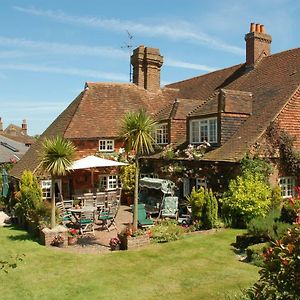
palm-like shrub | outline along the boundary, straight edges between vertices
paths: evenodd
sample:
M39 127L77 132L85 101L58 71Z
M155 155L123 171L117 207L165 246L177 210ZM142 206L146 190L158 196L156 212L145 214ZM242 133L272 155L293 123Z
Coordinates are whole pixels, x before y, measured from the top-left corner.
M68 168L72 166L75 153L76 149L71 141L67 140L60 136L49 139L45 138L43 143L42 158L42 163L43 169L51 175L51 187L52 191L51 208L51 228L55 228L55 178L58 176L64 176L68 172Z
M152 134L154 127L156 123L151 118L144 110L140 110L137 112L129 112L124 116L121 127L120 136L125 140L126 146L126 150L129 151L134 152L135 156L135 165L136 169L135 176L134 208L134 213L133 226L137 229L138 209L138 196L139 170L139 157L142 155L146 155L154 151L153 146L153 142L154 142Z

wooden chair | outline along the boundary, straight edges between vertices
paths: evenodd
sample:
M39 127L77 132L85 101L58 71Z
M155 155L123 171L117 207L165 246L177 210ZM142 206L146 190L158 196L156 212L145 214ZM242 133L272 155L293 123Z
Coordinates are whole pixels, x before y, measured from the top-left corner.
M110 231L110 227L113 226L117 231L117 226L115 220L118 211L118 207L117 202L115 202L102 210L99 212L98 221L99 219L102 223L102 227L107 229L107 231Z
M79 222L80 228L80 233L83 235L87 233L92 233L94 236L94 212L92 211L84 211L82 212L81 213Z
M70 223L74 223L74 218L71 212L68 212L65 207L63 202L61 201L56 203L56 207L59 211L59 215L61 219L62 224L65 225L69 224Z
M96 195L96 207L100 210L106 206L106 193L104 192L97 192Z
M73 206L73 200L63 200L63 202L65 209L72 208Z
M109 205L113 203L113 202L117 200L117 192L115 191L110 191L108 192L107 193L107 204Z

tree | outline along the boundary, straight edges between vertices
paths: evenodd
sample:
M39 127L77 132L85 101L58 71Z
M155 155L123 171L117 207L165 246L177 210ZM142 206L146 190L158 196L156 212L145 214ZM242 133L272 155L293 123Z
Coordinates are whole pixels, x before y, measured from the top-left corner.
M120 136L125 139L126 147L126 151L133 151L135 155L135 164L136 168L135 179L134 204L134 210L133 227L137 229L138 211L138 197L139 171L139 159L141 155L145 155L149 154L154 151L153 146L154 138L153 140L152 134L154 127L156 123L144 110L140 110L136 112L128 112L124 117L122 122Z
M68 168L72 166L76 148L75 147L72 142L67 140L60 136L57 136L51 139L45 138L43 143L42 156L42 163L43 169L51 175L51 187L52 191L51 206L51 228L54 228L56 224L55 223L55 178L58 176L63 176L67 174Z

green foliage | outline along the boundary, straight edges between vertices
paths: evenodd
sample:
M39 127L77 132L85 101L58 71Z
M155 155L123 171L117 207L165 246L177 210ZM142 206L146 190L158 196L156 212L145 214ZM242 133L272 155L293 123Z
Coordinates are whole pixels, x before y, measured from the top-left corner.
M151 228L152 236L152 240L155 242L160 243L174 241L179 239L183 237L184 229L175 222L171 220L163 220L163 221L159 223Z
M294 142L295 138L291 137L287 132L283 131L279 133L279 147L282 161L289 175L297 176L299 174L300 170L300 152L294 148Z
M286 200L283 205L281 211L280 221L287 223L292 224L296 221L297 213L297 211L300 211L300 200L298 199L288 199L290 200Z
M246 249L247 261L257 266L262 267L263 263L263 254L266 249L270 246L269 243L261 243L253 245L250 246Z
M39 218L38 216L38 212L43 205L42 195L42 191L38 181L36 177L29 171L25 170L22 175L20 182L20 187L19 185L20 190L16 194L16 198L17 202L14 206L15 212L19 219L25 222L33 221L33 222L37 223Z
M193 188L190 195L187 198L187 206L188 204L191 208L192 212L192 217L193 221L199 221L202 219L202 215L205 202L205 191L203 187L197 190L196 190L194 186Z
M203 210L203 216L202 221L204 230L205 229L210 229L216 226L217 221L218 217L218 203L216 198L213 194L212 190L210 189L209 191L205 191L205 204Z
M272 189L271 204L271 209L279 209L281 207L283 198L282 199L281 190L280 186L277 185L276 187Z
M120 137L125 140L126 146L127 151L135 152L134 153L136 157L135 162L136 167L135 172L135 182L134 199L134 203L135 207L133 217L133 224L135 228L137 228L138 218L138 209L137 211L138 203L138 184L140 168L139 167L139 156L141 155L148 154L154 151L153 144L154 140L152 134L156 122L152 120L150 116L146 112L146 111L141 109L137 112L129 112L124 116L121 127L120 132Z
M135 176L136 166L133 164L129 164L131 165L123 166L121 169L120 180L121 178L122 187L123 191L132 192L134 191L135 185Z
M266 240L270 240L274 241L277 239L281 238L287 231L287 229L291 226L288 224L280 221L280 211L278 210L271 210L265 217L261 216L259 216L251 220L247 226L248 232L248 233L265 239Z
M72 166L75 155L76 148L71 141L67 140L60 136L57 136L49 140L46 137L43 143L42 150L41 162L44 170L51 175L52 196L51 203L51 228L54 228L56 223L55 210L55 191L54 193L55 177L58 176L63 176L68 172L68 168Z
M223 198L223 213L226 218L232 219L232 227L245 227L248 222L252 219L258 216L265 216L267 213L271 205L271 190L269 186L263 181L261 176L254 174L254 175L249 173L247 176L239 176L235 179L230 181L229 186L229 190L225 194Z
M250 298L258 300L300 300L300 229L298 227L289 230L285 236L281 239L276 241L273 246L266 250L264 254L265 259L263 267L260 271L260 279L249 291Z
M195 230L204 229L210 229L216 226L218 218L218 203L216 198L213 194L212 190L207 190L201 187L197 191L194 186L191 193L187 198L187 203L191 208L192 212L193 226Z
M264 181L268 182L268 178L271 173L272 169L271 165L265 160L261 158L256 158L252 159L248 157L246 157L241 160L241 165L243 177L246 177L250 175L254 175L260 178Z
M137 156L141 155L148 154L154 151L153 146L154 140L152 134L156 122L148 115L146 111L141 109L137 112L128 112L124 117L121 128L120 136L125 139L127 152L133 150Z
M41 157L44 170L48 172L53 176L59 176L66 175L68 168L72 166L75 155L76 148L71 141L67 140L60 136L53 137L55 138L49 139L45 138L44 143L43 141L42 157Z

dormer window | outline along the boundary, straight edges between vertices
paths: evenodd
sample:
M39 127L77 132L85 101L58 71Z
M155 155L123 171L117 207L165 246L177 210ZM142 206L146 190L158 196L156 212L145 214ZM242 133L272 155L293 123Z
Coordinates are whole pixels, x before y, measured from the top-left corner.
M190 121L190 143L193 144L198 144L203 142L216 143L217 143L217 119L215 116L214 118L210 118L193 120Z
M160 145L164 145L168 144L169 141L168 136L168 124L166 123L161 123L156 125L154 130L153 137L156 144Z
M100 140L99 141L99 151L102 152L113 152L114 150L114 140L102 139Z

